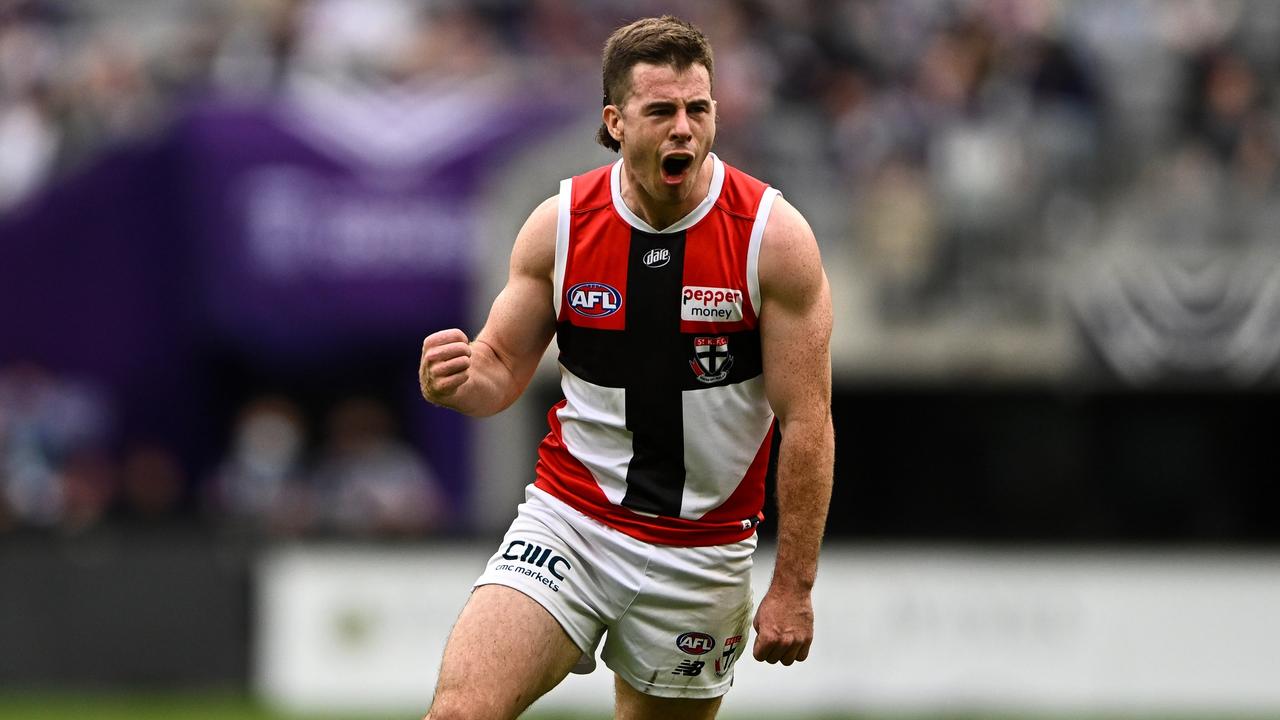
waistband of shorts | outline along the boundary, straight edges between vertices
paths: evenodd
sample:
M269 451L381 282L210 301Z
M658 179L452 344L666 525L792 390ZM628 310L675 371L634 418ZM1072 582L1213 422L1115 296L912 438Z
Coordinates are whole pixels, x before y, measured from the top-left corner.
M667 532L653 530L662 522L670 520L684 526L691 522L677 518L653 518L637 515L624 508L611 506L612 511L602 517L593 507L580 505L574 497L565 498L539 483L532 483L526 488L526 502L535 497L545 503L547 508L562 518L577 517L603 526L645 544L673 547L687 547L692 548L736 545L748 542L754 549L756 537L756 529L754 524L749 528L735 528L730 531L717 526L693 530L684 528Z

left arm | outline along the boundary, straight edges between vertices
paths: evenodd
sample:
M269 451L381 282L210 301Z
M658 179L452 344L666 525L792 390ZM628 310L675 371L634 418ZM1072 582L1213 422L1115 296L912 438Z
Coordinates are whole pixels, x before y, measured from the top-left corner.
M757 633L753 653L758 660L786 665L806 659L813 636L814 619L811 596L833 483L834 437L831 416L831 378L830 341L832 318L830 291L812 230L797 210L779 196L775 202L763 236L759 264L762 304L760 322L765 387L768 399L780 423L781 435L777 476L778 539L776 565L770 588L761 602L753 624Z

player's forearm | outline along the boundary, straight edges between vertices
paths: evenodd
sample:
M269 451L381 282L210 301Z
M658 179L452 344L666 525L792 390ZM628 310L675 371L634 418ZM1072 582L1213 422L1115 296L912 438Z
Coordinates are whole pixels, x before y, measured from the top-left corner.
M816 580L818 557L827 517L833 482L834 440L830 415L808 421L792 422L785 426L780 447L777 480L778 537L776 565L772 583L776 589L808 593Z
M497 413L511 405L523 389L525 383L521 382L512 367L507 363L483 340L477 340L470 343L472 354L467 380L450 396L439 403L469 416L486 417Z

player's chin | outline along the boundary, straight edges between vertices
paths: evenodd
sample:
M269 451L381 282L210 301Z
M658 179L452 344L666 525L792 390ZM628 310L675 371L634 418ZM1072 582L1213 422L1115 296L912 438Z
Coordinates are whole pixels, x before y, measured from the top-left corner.
M668 183L665 177L659 177L659 183L660 193L666 200L674 202L686 200L692 192L693 188L693 183L691 177L686 177L677 183Z

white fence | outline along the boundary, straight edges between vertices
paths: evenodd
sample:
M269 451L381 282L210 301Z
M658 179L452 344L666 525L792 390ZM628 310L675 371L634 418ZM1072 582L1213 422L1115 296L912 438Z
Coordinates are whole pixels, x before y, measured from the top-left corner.
M760 713L787 716L802 710L1227 711L1280 711L1280 565L1276 556L1190 553L1026 552L838 546L825 551L816 595L817 637L809 661L786 669L745 659L738 664L735 687L726 700L724 715ZM455 546L406 550L288 547L267 555L259 568L257 687L272 702L294 710L426 710L445 637L490 549ZM538 703L538 708L609 711L612 677L602 666L591 676L573 676ZM772 572L771 547L759 551L754 581L758 600Z

